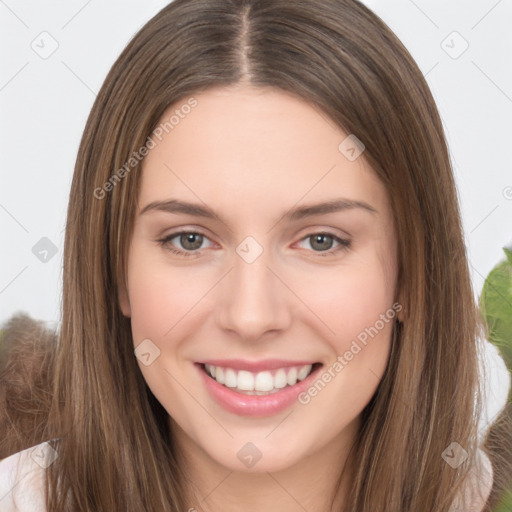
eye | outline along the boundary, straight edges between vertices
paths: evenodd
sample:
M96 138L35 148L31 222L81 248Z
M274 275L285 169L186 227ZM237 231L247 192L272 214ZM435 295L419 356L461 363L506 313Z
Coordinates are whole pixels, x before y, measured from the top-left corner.
M193 231L183 231L173 233L157 241L161 244L161 245L171 252L178 255L187 257L196 256L204 240L209 240L206 236L201 233ZM178 237L179 242L185 250L180 249L171 244L171 241Z
M168 235L161 239L157 240L159 244L167 250L177 255L187 257L200 255L201 246L205 240L209 240L205 235L199 232L182 230ZM346 250L351 246L351 241L341 238L329 232L319 232L317 233L312 233L301 239L300 242L310 240L314 252L323 257L335 255L341 251ZM176 237L183 249L177 248L172 242ZM333 250L330 250L334 242L339 245Z
M323 257L336 255L340 251L346 250L351 246L351 242L349 240L341 238L329 232L319 232L310 234L303 238L300 242L309 241L311 246L318 255ZM331 250L334 241L339 245L333 250Z

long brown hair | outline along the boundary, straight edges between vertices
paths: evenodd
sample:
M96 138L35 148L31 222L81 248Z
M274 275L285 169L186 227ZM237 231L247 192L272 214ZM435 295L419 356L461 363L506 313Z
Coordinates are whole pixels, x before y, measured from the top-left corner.
M474 466L477 443L475 396L478 386L476 338L482 334L470 282L455 186L441 121L425 79L405 47L376 15L354 0L175 0L150 20L130 42L111 69L92 108L79 149L70 195L64 253L62 324L59 334L48 438L57 438L58 461L48 468L48 511L140 512L181 511L189 509L178 449L168 427L168 414L147 387L135 360L129 320L120 313L118 292L125 279L127 253L136 210L141 164L125 165L145 143L168 107L214 86L227 86L243 81L259 87L274 87L292 93L320 109L347 133L355 134L365 145L364 155L389 192L396 224L399 265L397 293L405 312L403 322L395 327L389 365L375 395L363 412L363 425L355 447L357 465L345 511L446 512L462 488L464 476ZM440 455L455 441L471 455L456 471Z

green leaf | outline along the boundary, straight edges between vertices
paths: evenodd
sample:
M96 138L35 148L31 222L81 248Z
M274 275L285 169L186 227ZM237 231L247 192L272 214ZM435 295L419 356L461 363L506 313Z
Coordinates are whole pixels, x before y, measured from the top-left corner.
M507 491L503 498L500 502L498 506L494 509L494 512L508 512L512 511L512 491L510 490L508 491Z
M481 312L487 328L487 335L489 340L495 344L498 348L509 369L512 369L512 250L507 247L504 250L506 259L497 264L490 272L485 281L480 299L480 304Z

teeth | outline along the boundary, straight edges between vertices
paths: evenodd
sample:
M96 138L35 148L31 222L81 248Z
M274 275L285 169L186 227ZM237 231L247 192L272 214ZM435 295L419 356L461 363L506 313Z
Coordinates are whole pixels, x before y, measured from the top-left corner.
M255 381L255 385L254 389L257 391L269 391L275 388L274 379L270 372L264 371L257 373Z
M294 367L293 367L288 371L287 378L287 384L291 386L295 384L297 380L297 369Z
M305 379L308 376L312 366L310 364L299 369L297 376L297 379L301 381Z
M236 388L237 391L252 392L257 392L252 394L259 392L273 392L288 386L293 386L299 381L304 380L311 372L313 365L309 364L298 368L296 367L281 368L274 372L266 371L255 373L244 370L236 371L230 368L224 368L205 364L206 372L214 378L218 383L230 388Z
M250 391L254 390L255 384L255 380L253 374L247 371L238 371L238 377L236 383L236 385L232 387L237 387L241 390Z
M237 376L234 370L228 368L225 372L225 381L224 385L228 387L237 387Z
M276 373L274 377L274 386L277 388L284 388L287 384L287 375L284 369L279 369Z
M210 370L212 376L216 379L218 383L223 384L225 383L225 374L223 368L219 367L209 367L213 370Z

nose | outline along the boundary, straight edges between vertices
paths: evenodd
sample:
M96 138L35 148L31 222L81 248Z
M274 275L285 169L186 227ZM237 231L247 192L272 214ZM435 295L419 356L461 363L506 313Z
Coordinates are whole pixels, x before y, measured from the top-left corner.
M267 256L267 252L263 251L261 255L250 264L236 253L233 259L233 268L224 279L218 295L216 320L218 326L222 329L236 333L241 339L248 341L256 341L262 338L267 332L284 330L290 325L291 313L289 301L292 300L293 294L285 285Z

